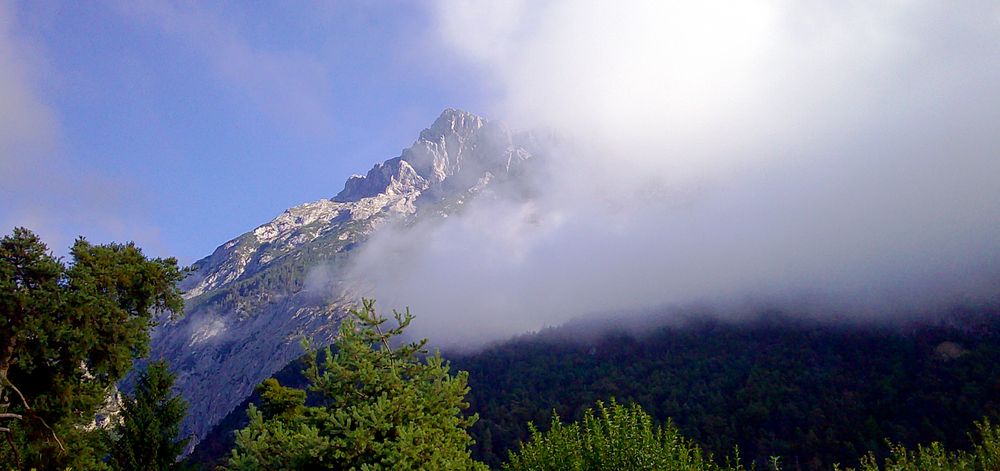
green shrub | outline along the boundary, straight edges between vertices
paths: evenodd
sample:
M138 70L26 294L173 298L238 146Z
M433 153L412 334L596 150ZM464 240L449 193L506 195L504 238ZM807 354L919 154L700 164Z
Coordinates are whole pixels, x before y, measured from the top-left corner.
M1000 428L991 424L987 419L977 425L979 436L976 444L971 452L948 452L938 441L926 446L918 446L914 452L899 445L892 445L890 455L880 467L877 459L871 453L862 459L860 471L1000 471Z
M563 424L554 414L550 431L541 432L531 424L531 440L523 444L517 452L511 452L504 469L517 471L571 470L575 471L594 470L707 470L740 469L739 465L723 468L718 465L693 442L683 437L675 426L669 422L663 426L655 426L650 416L638 405L624 406L613 401L608 406L598 401L596 409L587 409L581 422Z

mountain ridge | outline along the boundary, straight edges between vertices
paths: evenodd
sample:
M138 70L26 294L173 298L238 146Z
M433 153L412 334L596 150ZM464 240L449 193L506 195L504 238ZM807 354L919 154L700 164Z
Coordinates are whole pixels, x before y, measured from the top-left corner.
M497 181L518 177L533 154L517 143L525 135L516 135L501 123L494 123L471 113L448 107L401 155L375 164L364 176L351 176L337 195L289 208L270 221L228 241L192 265L192 272L180 285L187 303L184 317L176 323L164 323L153 331L150 358L167 359L177 375L176 387L189 404L189 413L182 426L182 435L194 434L191 447L220 419L249 395L256 385L302 353L299 341L308 337L317 348L332 342L338 320L371 288L345 277L342 269L349 264L355 250L383 225L402 220L413 220L450 211L447 201L463 202ZM328 271L330 282L319 289L310 289L310 276L318 267Z

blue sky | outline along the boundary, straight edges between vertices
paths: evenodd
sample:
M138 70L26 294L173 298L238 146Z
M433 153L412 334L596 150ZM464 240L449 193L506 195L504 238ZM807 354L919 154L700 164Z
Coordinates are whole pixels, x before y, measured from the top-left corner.
M95 242L134 240L151 255L174 255L186 264L210 253L219 244L266 221L291 206L337 194L349 174L365 172L374 163L397 155L447 106L485 113L491 86L439 42L431 9L417 2L261 2L248 9L243 2L2 2L0 12L0 93L3 98L0 140L4 171L0 219L5 233L18 224L37 230L58 254L79 234Z

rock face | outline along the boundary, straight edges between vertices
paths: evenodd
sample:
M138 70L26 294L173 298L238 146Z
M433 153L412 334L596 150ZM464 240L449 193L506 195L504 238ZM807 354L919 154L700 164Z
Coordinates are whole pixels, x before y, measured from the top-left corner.
M395 219L420 218L422 214L447 212L447 203L475 196L484 187L520 174L533 156L507 128L464 111L448 109L399 156L375 165L365 176L352 176L336 196L290 208L273 220L218 247L213 254L193 264L194 271L181 284L187 303L185 316L177 323L165 323L154 330L150 358L168 360L177 374L176 386L190 405L182 432L198 439L253 391L256 385L302 353L299 340L308 336L317 347L331 342L339 320L366 291L343 277L341 268L351 260L352 252L385 222Z

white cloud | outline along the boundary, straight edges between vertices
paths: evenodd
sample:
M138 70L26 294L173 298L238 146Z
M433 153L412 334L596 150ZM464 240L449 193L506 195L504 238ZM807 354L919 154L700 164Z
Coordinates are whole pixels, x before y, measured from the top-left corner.
M10 4L0 2L0 201L0 234L7 235L14 226L26 227L38 233L55 253L64 255L77 236L84 235L96 242L136 240L156 254L162 252L158 231L146 221L142 208L143 192L126 182L105 176L100 169L82 168L73 164L64 145L57 111L41 90L53 66L45 61L45 49L27 37L18 27L16 12Z
M51 110L45 105L32 85L39 64L35 63L31 45L15 36L16 18L13 9L0 2L0 162L5 170L0 173L0 182L5 187L10 188L18 183L18 179L39 159L44 158L44 152L51 150L51 143L57 134L57 126Z
M440 2L436 11L443 44L502 87L504 94L495 111L513 125L545 126L574 137L574 149L552 155L552 180L545 182L527 218L523 208L483 201L468 208L469 215L438 227L376 237L362 259L361 272L376 280L378 295L394 305L412 305L424 332L435 338L489 338L561 322L585 312L703 302L809 303L867 316L932 308L964 300L997 299L1000 276L1000 157L1000 27L994 2L882 1L815 2L765 1L707 2L654 1L598 2L561 1L508 3Z

